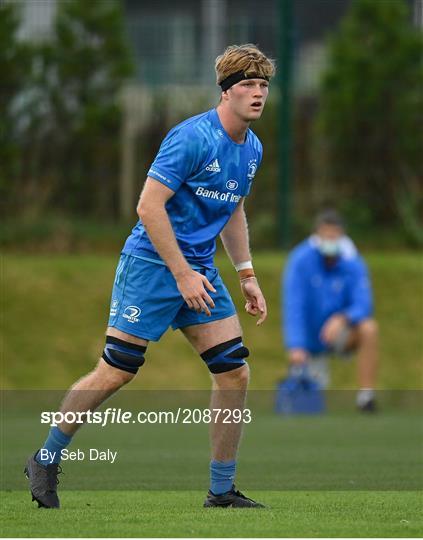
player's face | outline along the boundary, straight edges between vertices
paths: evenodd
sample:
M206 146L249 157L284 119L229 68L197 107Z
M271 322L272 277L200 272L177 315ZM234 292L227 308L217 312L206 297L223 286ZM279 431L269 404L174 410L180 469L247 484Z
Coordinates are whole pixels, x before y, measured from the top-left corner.
M259 119L262 113L269 91L269 83L262 79L248 79L240 82L234 85L227 91L229 99L228 102L233 112L239 117L248 122Z

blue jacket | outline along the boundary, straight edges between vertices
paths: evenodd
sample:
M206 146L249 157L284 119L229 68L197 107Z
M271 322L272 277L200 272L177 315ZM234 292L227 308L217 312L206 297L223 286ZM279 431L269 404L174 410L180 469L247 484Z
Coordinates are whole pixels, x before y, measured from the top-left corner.
M289 256L283 276L282 296L284 337L287 349L302 348L313 354L327 350L327 345L321 341L319 335L323 325L329 317L335 313L343 313L352 325L372 316L373 308L371 285L366 264L349 238L344 236L341 255L332 267L326 266L324 258L318 250L313 235L293 249Z

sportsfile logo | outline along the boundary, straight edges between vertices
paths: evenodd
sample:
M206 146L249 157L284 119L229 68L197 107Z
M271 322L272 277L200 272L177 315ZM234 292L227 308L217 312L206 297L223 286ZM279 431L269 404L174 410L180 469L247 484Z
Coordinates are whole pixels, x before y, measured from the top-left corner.
M206 189L201 186L199 186L195 192L197 196L199 196L210 199L218 200L224 202L229 202L238 203L241 198L241 195L236 195L230 192L221 192L217 190L210 190ZM234 189L236 188L231 188Z
M135 323L139 322L139 318L137 317L141 314L141 310L139 307L135 306L130 306L126 307L122 316L126 319L129 321L127 322Z

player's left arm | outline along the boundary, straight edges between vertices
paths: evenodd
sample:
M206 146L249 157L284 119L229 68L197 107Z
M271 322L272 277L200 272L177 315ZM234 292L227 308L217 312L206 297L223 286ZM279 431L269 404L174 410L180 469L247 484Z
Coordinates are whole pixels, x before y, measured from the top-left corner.
M251 256L249 244L248 226L244 208L244 198L242 198L231 217L221 232L220 236L225 249L232 262L237 269L240 280L241 289L246 300L245 310L253 316L260 314L257 325L262 324L267 316L267 309L266 302L255 275L251 260Z

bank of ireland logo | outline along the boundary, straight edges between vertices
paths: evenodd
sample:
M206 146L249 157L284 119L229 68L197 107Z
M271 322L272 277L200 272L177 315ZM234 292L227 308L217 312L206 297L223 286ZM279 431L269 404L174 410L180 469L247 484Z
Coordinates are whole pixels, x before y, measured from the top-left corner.
M247 176L249 180L252 180L255 176L257 170L257 166L256 159L253 159L249 161L248 166L248 171Z
M226 188L232 191L236 190L238 187L238 183L236 180L230 179L232 180L228 180L226 184Z
M139 322L139 318L137 317L141 314L141 310L139 307L135 306L130 306L126 307L122 316L126 319L129 321L127 322L135 323Z

